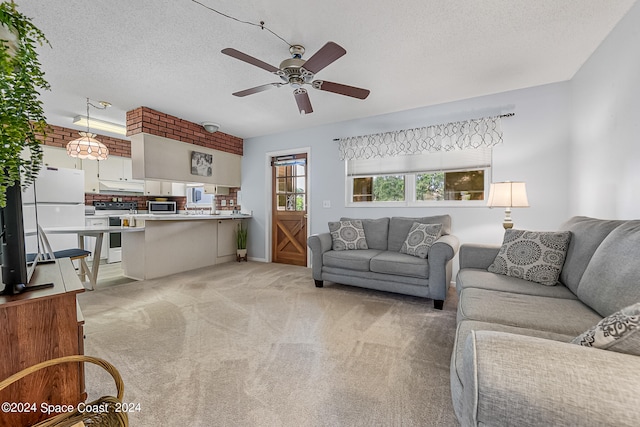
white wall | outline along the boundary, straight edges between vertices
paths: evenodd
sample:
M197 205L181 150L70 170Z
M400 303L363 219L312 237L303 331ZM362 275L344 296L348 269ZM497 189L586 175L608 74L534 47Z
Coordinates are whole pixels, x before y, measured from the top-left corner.
M504 144L494 149L494 165L492 181L521 180L526 182L531 208L514 210L513 216L516 227L552 231L572 215L583 215L615 219L640 218L640 60L640 3L636 3L628 13L571 81L513 91L293 132L254 138L245 140L242 183L244 207L253 210L254 216L249 233L249 253L252 258L266 259L268 252L265 239L269 227L267 209L270 190L265 153L310 146L310 233L327 232L327 222L342 217L421 216L448 213L452 216L452 231L462 242L501 243L503 232L501 225L503 211L499 209L477 208L346 208L344 204L344 165L339 160L334 138L423 126L514 111L517 115L503 120ZM331 200L331 208L322 208L322 200Z
M570 213L612 219L640 219L640 2L637 2L571 81L573 105L572 112L572 139L571 156L573 160L570 181Z
M502 209L473 208L345 208L344 164L339 160L337 144L334 138L416 127L512 112L516 116L503 119L504 144L494 149L493 181L526 181L531 208L514 210L512 216L517 227L551 231L569 217L567 203L570 123L570 83L564 82L444 104L318 127L311 129L249 139L245 140L242 170L243 209L252 209L254 217L250 224L248 252L252 258L266 259L265 231L269 228L267 209L270 186L266 153L305 147L310 147L310 234L328 231L327 222L335 220L342 216L375 218L386 216L424 216L448 213L452 216L452 232L464 242L500 243L503 237L502 220L504 213ZM331 201L331 208L322 208L323 199ZM344 102L358 102L346 98Z

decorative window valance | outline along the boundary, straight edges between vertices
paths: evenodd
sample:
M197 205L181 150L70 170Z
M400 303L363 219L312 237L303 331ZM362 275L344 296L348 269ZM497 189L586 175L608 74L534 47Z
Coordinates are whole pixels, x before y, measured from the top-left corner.
M410 129L360 136L339 138L339 151L341 160L380 158L407 155L421 154L428 152L437 152L480 148L483 147L490 148L502 142L503 138L501 127L501 116L495 116Z

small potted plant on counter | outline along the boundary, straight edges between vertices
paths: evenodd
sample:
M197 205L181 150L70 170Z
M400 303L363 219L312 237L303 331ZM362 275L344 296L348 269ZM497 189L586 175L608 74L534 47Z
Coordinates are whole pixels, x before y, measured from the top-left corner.
M237 261L241 262L242 260L247 261L247 251L246 247L247 241L247 232L248 230L241 221L237 226L236 230L237 256Z

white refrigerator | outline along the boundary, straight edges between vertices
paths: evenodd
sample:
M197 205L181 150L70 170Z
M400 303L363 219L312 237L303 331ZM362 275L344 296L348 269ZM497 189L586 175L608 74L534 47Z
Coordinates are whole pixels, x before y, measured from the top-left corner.
M84 170L43 167L34 184L22 193L23 211L23 218L25 230L34 228L38 223L42 228L64 226L85 226L84 177ZM48 234L47 237L53 251L78 247L77 234ZM31 235L26 242L27 252L32 253L37 251L37 239Z

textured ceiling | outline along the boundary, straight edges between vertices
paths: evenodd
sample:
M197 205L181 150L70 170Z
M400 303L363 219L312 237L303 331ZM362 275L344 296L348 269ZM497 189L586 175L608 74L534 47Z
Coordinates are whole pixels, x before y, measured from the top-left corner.
M245 138L387 113L570 79L635 2L631 0L604 1L598 0L480 0L408 0L393 2L386 0L317 1L251 0L244 1L200 0L204 4L245 21L262 22L289 43L305 45L307 59L328 41L334 41L346 49L347 54L318 73L316 78L371 89L371 94L365 101L308 88L314 113L300 116L290 87L285 86L241 98L230 95L234 92L279 80L275 75L219 53L229 46L276 66L289 56L287 44L265 30L228 19L190 0L17 0L18 6L46 34L52 46L40 49L42 63L52 90L42 95L49 123L73 128L72 117L85 113L85 98L110 101L114 107L104 111L92 109L90 116L124 124L126 111L143 105L196 123L210 121L219 123L223 132Z

